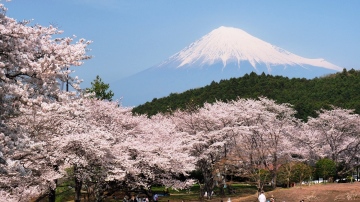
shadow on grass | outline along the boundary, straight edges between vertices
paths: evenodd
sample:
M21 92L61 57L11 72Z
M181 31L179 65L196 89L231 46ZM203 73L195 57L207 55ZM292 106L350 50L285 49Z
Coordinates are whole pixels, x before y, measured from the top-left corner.
M258 191L257 190L256 186L248 184L242 184L238 183L240 184L232 184L231 187L231 191L230 195L229 192L228 188L224 188L225 194L226 195L219 195L217 194L221 192L219 188L215 188L214 191L214 195L210 198L213 198L211 200L207 199L205 200L208 201L218 201L222 200L226 202L227 198L248 196L254 194ZM191 189L181 190L170 190L170 196L166 196L160 197L160 202L164 202L169 201L173 202L182 201L186 202L191 201L201 201L200 194L200 189L199 185L195 185L190 188ZM160 193L158 188L152 190L157 193Z
M171 189L165 190L165 187L153 187L151 192L159 194L159 202L165 202L169 201L174 202L178 202L185 201L183 202L197 201L201 201L200 194L200 189L199 185L195 184L191 188L183 190L177 190ZM211 200L205 198L205 201L221 201L219 200L227 201L228 198L236 197L242 197L252 195L257 192L256 186L248 184L234 183L231 186L231 195L228 188L224 188L225 195L221 196L219 187L214 189L214 194ZM56 202L73 201L74 197L74 190L71 185L71 183L65 183L57 187L56 194ZM105 202L122 202L125 194L123 191L119 190L111 196L103 200ZM47 197L42 198L44 199L37 201L42 202L48 201ZM87 192L82 192L83 200ZM141 194L140 193L140 197L145 197L145 195Z

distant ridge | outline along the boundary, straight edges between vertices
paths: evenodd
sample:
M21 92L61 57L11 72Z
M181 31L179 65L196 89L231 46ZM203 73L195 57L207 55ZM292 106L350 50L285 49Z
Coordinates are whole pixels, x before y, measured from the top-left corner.
M212 31L182 50L158 65L152 67L110 85L119 85L117 92L114 92L116 96L122 97L122 106L136 106L152 100L152 99L164 97L172 93L180 93L189 89L202 87L209 84L213 81L217 82L223 79L236 78L253 71L260 75L262 72L273 75L279 75L291 78L298 77L310 79L328 74L335 73L342 70L342 68L323 59L311 59L302 57L289 52L255 37L240 29L222 26Z

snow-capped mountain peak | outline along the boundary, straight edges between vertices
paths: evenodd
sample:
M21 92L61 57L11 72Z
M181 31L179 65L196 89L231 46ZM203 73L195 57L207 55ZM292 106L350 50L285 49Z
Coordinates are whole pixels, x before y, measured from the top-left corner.
M225 68L228 63L236 63L239 68L241 61L247 61L256 69L257 64L265 64L269 72L271 72L271 66L292 66L296 65L303 66L310 65L338 71L342 71L342 68L328 62L323 59L310 59L299 56L264 41L255 37L240 29L222 26L212 31L171 57L164 63L160 66L170 63L176 63L178 68L180 68L195 64L199 66L207 65L211 65L218 62L221 62Z
M205 86L213 82L219 82L224 79L241 77L252 72L259 74L264 74L278 75L291 78L303 78L310 79L338 72L342 70L341 68L328 62L323 59L310 59L298 56L283 49L270 44L249 34L242 30L230 27L221 27L216 29L169 58L159 65L156 65L122 80L116 85L121 86L128 86L114 93L123 96L122 102L123 106L132 106L144 103L150 101L154 98L160 98L173 93L183 92L187 90Z

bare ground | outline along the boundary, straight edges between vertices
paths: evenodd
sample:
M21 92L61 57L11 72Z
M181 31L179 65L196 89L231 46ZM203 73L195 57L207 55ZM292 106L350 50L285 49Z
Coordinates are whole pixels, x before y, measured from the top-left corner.
M336 183L320 184L308 186L300 186L287 189L281 188L265 193L266 197L269 198L273 195L277 202L298 202L303 199L306 202L328 202L333 201L340 202L349 201L356 202L360 202L360 182L356 182L354 183ZM230 199L233 202L257 202L257 194L250 196ZM227 202L227 199L222 200Z

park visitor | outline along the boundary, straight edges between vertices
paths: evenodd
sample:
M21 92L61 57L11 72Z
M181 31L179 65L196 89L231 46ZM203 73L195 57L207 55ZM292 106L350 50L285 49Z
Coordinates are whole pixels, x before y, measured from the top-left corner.
M154 202L158 202L158 194L155 194L153 198L154 200Z
M261 193L258 198L259 202L266 202L266 196L264 195L264 191L261 191Z

